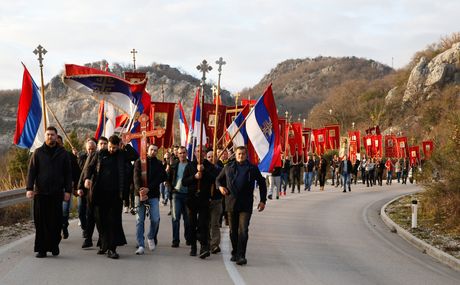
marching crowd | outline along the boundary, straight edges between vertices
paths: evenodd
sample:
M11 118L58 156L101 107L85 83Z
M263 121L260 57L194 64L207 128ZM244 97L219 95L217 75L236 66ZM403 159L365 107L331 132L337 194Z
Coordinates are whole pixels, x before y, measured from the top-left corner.
M34 200L34 222L36 231L34 249L37 258L45 258L50 251L54 257L60 254L59 246L60 240L69 238L68 226L70 203L72 194L78 197L78 215L84 239L82 248L93 247L93 236L95 227L99 234L97 245L98 249L97 253L113 259L118 259L117 247L127 243L122 224L122 213L130 211L136 215L136 255L145 254L145 233L144 224L147 216L150 225L147 235L147 245L150 250L154 250L158 242L157 237L160 220L159 204L161 199L164 206L170 201L170 211L172 223L172 248L180 247L180 220L183 219L183 233L185 244L190 247L190 255L204 259L220 252L220 228L224 220L229 226L230 240L232 245L231 260L239 265L247 264L246 251L248 236L248 229L253 209L255 184L260 193L260 200L257 206L258 211L264 211L267 194L266 183L257 166L251 164L247 159L246 147L237 147L233 158L229 160L227 150L218 150L219 161L214 161L213 151L196 150L193 159L188 161L185 147L176 147L165 153L162 160L157 159L158 148L154 145L149 145L147 150L146 169L144 169L137 153L130 145L123 143L119 137L113 135L109 138L101 137L97 140L87 139L85 143L85 150L79 154L75 149L72 153L65 150L55 127L48 127L45 134L45 143L34 151L29 164L26 189L27 197ZM142 174L145 170L146 182Z

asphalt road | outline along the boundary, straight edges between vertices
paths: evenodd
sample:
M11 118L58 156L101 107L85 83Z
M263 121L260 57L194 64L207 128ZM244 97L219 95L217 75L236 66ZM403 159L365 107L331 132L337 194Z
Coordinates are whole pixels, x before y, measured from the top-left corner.
M188 256L189 248L183 244L178 248L171 248L171 220L167 213L168 207L161 206L161 221L158 248L141 256L135 256L135 218L129 214L123 214L125 231L129 245L119 248L120 260L112 260L96 254L96 248L82 250L81 232L76 222L71 224L70 238L61 242L61 254L57 257L35 258L33 252L33 235L14 242L0 248L0 285L25 284L235 284L408 284L460 284L460 272L455 271L417 250L388 229L381 220L379 214L382 205L393 197L418 190L414 185L395 185L367 188L360 185L354 186L351 192L343 193L337 188L326 186L326 191L320 193L317 186L312 192L291 193L279 200L269 200L265 211L252 216L247 256L248 265L241 267L229 261L228 228L223 228L222 252L205 260Z

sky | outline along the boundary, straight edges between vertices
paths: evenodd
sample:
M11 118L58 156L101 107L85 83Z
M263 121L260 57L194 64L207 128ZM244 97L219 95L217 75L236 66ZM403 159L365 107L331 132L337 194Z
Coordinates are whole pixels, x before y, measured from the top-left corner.
M168 64L196 77L202 78L196 67L205 58L214 68L206 77L213 82L217 82L218 76L216 61L222 56L226 64L222 67L221 80L222 88L235 92L255 85L281 61L297 58L313 58L319 56L353 56L372 59L396 68L401 68L408 64L414 53L445 36L460 31L460 0L435 1L431 0L267 0L139 0L133 1L107 0L39 0L0 1L0 89L21 89L23 61L38 84L40 80L39 62L33 52L40 43L48 52L43 58L45 83L63 70L65 64L83 64L104 59L111 63L119 63L127 66L132 65L132 48L137 50L136 65L149 65L153 63Z

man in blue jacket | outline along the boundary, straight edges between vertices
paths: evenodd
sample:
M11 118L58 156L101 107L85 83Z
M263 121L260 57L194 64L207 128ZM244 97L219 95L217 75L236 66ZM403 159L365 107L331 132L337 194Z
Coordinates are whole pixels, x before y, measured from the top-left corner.
M246 255L246 250L248 238L248 227L252 213L252 209L254 200L253 194L256 181L260 191L260 201L257 208L259 212L264 210L266 201L267 189L265 181L260 172L257 166L251 165L247 159L247 151L244 146L240 146L236 150L235 156L236 160L226 165L216 179L216 185L221 193L226 196L226 206L228 213L230 228L230 237L232 245L232 256L231 261L235 262L239 265L243 265L247 264Z

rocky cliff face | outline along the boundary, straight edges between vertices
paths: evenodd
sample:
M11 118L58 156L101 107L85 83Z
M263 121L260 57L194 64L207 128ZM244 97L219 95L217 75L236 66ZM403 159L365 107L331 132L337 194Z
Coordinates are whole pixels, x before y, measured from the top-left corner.
M436 91L448 84L452 83L456 84L460 84L460 43L456 43L449 49L429 60L423 56L412 70L406 86L403 98L403 103L417 103L421 100L428 98L434 95Z

